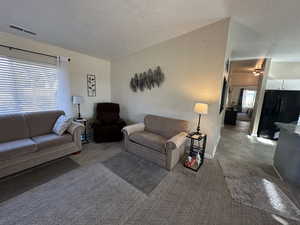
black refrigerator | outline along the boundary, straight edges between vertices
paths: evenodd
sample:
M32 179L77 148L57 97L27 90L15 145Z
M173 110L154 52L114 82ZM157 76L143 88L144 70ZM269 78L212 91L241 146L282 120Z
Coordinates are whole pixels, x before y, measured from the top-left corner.
M298 121L300 112L300 91L273 90L266 90L265 93L263 105L258 130L258 135L263 137L275 140L278 138L276 134L280 129L275 125L275 121L276 122L290 123Z

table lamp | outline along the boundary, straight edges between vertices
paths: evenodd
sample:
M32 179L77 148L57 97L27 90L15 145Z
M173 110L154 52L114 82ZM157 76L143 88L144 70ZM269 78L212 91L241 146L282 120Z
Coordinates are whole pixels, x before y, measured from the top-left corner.
M196 134L200 134L200 125L201 115L204 115L208 113L208 105L204 103L196 103L194 107L194 112L195 112L199 114L199 118L197 127L197 131Z
M76 119L83 119L81 118L80 109L80 104L83 103L83 97L81 96L73 96L72 100L74 105L76 105L77 103L78 107L78 118Z

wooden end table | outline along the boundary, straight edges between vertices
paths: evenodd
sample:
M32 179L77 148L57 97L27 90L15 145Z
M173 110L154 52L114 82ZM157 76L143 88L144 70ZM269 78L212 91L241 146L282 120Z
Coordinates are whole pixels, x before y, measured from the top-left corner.
M81 118L82 119L75 118L74 121L80 123L84 125L84 132L81 136L81 138L82 144L86 144L90 142L88 141L87 128L87 119Z

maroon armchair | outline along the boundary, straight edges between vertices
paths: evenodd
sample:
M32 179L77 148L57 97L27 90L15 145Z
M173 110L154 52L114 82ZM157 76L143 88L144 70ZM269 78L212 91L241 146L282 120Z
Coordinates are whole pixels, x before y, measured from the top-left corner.
M93 123L94 135L94 141L98 143L101 142L106 142L121 141L123 136L121 131L124 126L126 126L126 124L121 118L120 120L119 113L120 111L119 104L113 103L98 103L96 109L96 120L94 124Z

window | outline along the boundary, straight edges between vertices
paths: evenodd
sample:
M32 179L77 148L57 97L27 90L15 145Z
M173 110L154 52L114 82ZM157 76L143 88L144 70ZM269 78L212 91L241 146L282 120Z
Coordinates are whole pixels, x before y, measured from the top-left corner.
M242 108L253 108L255 103L256 94L256 90L244 90L243 95L242 104Z
M25 61L17 59L0 56L0 114L22 112L41 111L57 109L56 95L58 86L57 69L55 65L39 64Z

